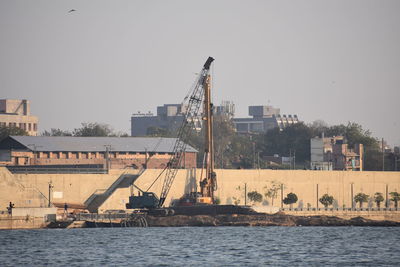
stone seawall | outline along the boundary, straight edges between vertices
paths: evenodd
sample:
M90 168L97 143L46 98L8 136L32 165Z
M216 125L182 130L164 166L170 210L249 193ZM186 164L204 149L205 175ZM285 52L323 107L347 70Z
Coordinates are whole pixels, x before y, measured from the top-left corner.
M5 230L26 229L36 229L43 228L47 225L46 224L43 217L20 216L18 216L0 215L0 230Z

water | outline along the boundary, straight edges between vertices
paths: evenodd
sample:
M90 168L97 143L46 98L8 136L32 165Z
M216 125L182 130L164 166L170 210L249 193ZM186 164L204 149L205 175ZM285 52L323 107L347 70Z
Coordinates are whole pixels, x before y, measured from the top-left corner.
M280 266L284 265L305 266L338 266L396 266L400 265L399 228L382 227L195 227L171 228L106 228L25 230L0 231L0 266L168 266Z

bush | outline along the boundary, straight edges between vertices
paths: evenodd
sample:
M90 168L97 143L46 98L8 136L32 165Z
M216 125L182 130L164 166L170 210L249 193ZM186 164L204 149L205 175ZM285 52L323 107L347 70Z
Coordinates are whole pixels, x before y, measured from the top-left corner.
M248 197L250 201L255 202L262 202L263 197L262 194L261 194L256 191L252 191L252 192L247 193L247 197Z
M329 194L324 194L319 200L320 203L324 205L325 209L326 208L330 205L332 205L334 199L333 196L327 195Z
M287 194L286 198L283 199L283 203L287 205L291 205L297 202L298 200L298 199L297 195L293 193L288 193L290 194Z

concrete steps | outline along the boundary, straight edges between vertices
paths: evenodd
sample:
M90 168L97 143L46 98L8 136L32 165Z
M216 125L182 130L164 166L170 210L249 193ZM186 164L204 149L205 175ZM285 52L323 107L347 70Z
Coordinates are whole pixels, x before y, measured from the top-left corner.
M89 197L85 204L88 210L92 213L97 213L100 206L119 188L127 188L133 184L136 179L146 170L142 169L138 174L128 174L124 173L119 176L116 180L108 189L104 190L96 190L96 192Z

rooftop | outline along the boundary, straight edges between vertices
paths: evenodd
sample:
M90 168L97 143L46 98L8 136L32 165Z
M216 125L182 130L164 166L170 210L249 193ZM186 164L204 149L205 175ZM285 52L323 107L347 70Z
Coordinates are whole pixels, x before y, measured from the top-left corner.
M33 150L47 152L55 151L86 152L104 152L109 147L110 151L123 152L155 152L168 153L172 152L177 138L149 137L79 137L63 136L59 137L39 136L10 136L2 141L0 144L0 148L5 148L5 145L11 141L15 141L27 148L33 151ZM187 144L186 148L186 152L197 152L197 150Z

